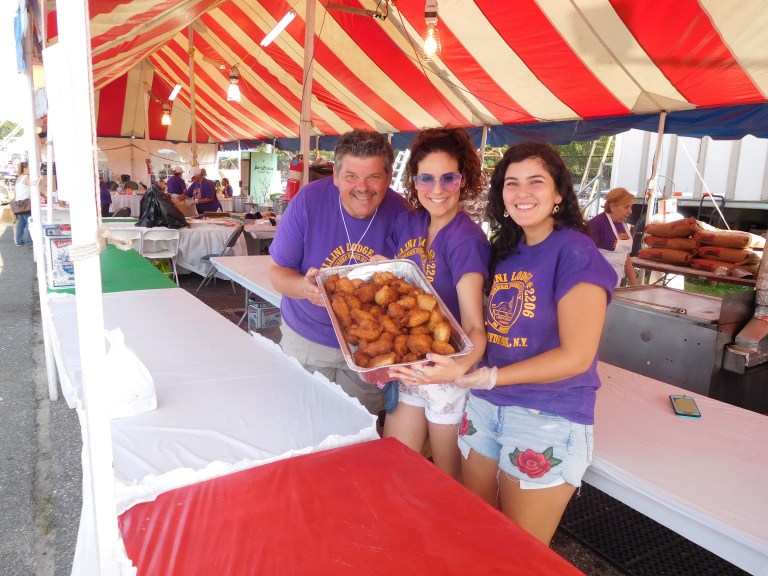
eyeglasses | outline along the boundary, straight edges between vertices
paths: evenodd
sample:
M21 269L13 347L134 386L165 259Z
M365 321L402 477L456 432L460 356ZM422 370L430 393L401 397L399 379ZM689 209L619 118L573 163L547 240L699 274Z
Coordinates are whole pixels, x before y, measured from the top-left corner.
M447 192L454 192L459 189L462 179L462 174L458 173L446 173L439 177L440 185L441 189ZM437 179L432 174L418 174L413 177L414 185L419 192L429 192L433 190Z

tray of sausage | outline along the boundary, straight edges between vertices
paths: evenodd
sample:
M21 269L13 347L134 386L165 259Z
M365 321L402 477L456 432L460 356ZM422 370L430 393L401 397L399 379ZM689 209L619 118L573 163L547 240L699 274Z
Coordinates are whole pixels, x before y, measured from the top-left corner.
M415 263L405 259L328 268L322 269L317 278L318 284L346 362L365 382L381 386L390 379L388 373L393 366L423 364L427 362L425 356L429 352L450 356L461 356L472 352L473 345L464 331L434 290L425 275Z

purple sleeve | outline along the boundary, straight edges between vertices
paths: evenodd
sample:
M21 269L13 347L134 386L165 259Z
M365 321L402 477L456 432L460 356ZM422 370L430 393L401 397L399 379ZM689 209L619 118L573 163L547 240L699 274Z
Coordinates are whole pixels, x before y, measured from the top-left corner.
M275 263L284 267L300 270L304 254L304 238L306 227L305 195L299 193L289 203L281 219L274 239L270 247L270 255ZM302 273L307 272L303 269Z
M480 230L476 233L468 230L467 233L460 236L461 240L449 254L449 267L453 275L454 282L458 283L462 276L468 273L478 272L483 275L484 280L488 278L489 271L490 245L486 236Z
M586 235L574 231L569 241L564 243L558 254L557 266L555 276L555 298L557 302L576 285L583 282L597 285L605 289L608 295L608 302L610 302L617 280L616 272Z
M611 251L616 249L617 239L610 226L608 219L610 217L607 213L603 212L590 220L587 224L587 228L590 236L598 248Z

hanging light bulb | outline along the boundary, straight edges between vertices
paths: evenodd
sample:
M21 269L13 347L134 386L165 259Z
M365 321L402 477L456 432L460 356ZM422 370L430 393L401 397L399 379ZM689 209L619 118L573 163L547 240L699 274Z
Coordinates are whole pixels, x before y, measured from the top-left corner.
M165 101L162 103L163 113L162 111L161 125L167 126L171 124L171 106L170 102Z
M239 82L239 73L237 65L233 65L230 70L229 77L229 85L227 95L227 101L235 101L239 102L241 98L240 89L238 84Z
M424 59L429 60L435 57L435 55L439 55L440 48L439 33L435 26L429 26L424 39Z
M423 50L423 55L425 60L429 60L440 55L440 45L439 34L437 29L438 17L438 11L437 0L426 0L425 5L425 21L427 25L427 30L424 37Z

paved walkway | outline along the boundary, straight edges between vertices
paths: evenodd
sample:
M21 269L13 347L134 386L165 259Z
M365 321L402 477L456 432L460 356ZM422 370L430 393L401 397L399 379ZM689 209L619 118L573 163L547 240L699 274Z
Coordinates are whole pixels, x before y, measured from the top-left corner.
M0 222L0 576L66 576L70 574L81 504L80 435L76 412L67 408L64 400L49 402L47 388L35 264L30 246L16 247L13 241L13 226Z

